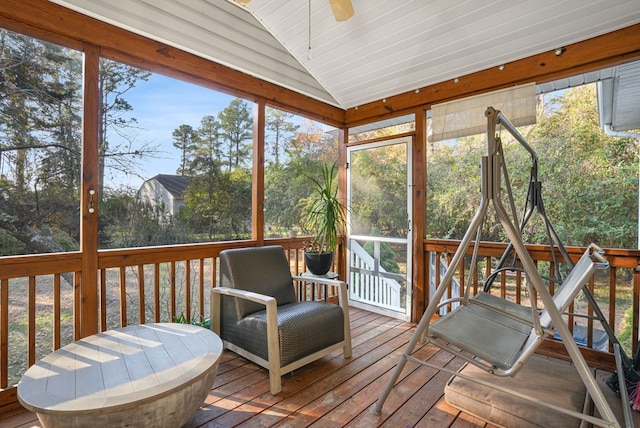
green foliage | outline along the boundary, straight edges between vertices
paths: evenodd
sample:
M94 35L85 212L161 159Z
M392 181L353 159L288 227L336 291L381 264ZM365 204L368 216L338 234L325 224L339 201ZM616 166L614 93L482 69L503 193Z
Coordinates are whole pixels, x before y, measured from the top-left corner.
M195 143L193 150L191 162L193 162L195 158L207 160L209 164L215 164L221 167L223 158L223 143L221 135L221 124L213 115L207 115L202 118L200 127L195 132ZM191 176L195 174L192 170L187 175Z
M177 172L189 176L189 184L184 198L186 204L176 216L169 216L160 205L141 205L133 191L112 191L107 193L100 212L101 231L106 231L100 240L108 247L129 247L155 245L163 245L231 239L245 239L250 237L251 170L243 165L250 163L250 154L247 150L246 140L252 137L247 131L251 122L246 102L236 99L216 117L210 115L202 117L200 128L195 129L188 125L181 125L172 133L174 144L181 152L180 166Z
M633 304L626 309L622 323L622 329L617 337L623 349L627 355L632 355L634 351L633 348L633 337L632 332L633 328L632 324L633 318Z
M251 197L251 176L249 171L243 168L239 168L231 172L214 171L207 175L201 174L194 177L190 182L185 200L186 204L178 216L178 220L189 226L190 231L196 235L203 234L209 241L227 239L241 239L249 237L251 220L250 215Z
M248 103L236 97L225 109L218 113L219 129L220 136L226 147L225 154L226 159L222 161L227 167L228 172L237 167L250 165L251 157L251 146L253 126L253 119Z
M62 230L57 229L52 231L52 237L53 241L57 243L65 252L79 251L80 247L78 241L69 236L66 232Z
M367 234L374 230L378 236L395 237L406 237L408 232L407 191L407 156L405 144L394 145L352 152L350 169L352 182L351 191L351 229L353 234Z
M292 122L294 115L290 113L277 109L268 108L266 111L265 127L270 136L265 143L265 152L271 153L271 158L269 162L278 167L284 162L282 155L287 153L289 147L292 142L294 134L298 130L299 126Z
M380 264L387 272L396 273L400 273L400 268L397 262L396 258L396 254L392 247L390 243L386 242L380 242ZM366 252L374 258L375 246L375 242L369 241L364 244L363 248ZM373 231L371 235L379 236L381 232L379 231Z
M187 319L183 310L181 313L175 317L173 322L178 323L195 325L206 328L210 328L210 319L206 318L206 320L203 315L197 315L193 316L191 320Z
M172 135L174 140L172 145L179 150L181 154L181 162L177 172L178 175L187 176L191 175L191 171L188 167L189 159L189 154L194 151L197 146L196 134L193 128L188 125L182 125L173 131Z
M280 123L281 128L280 135L286 135L288 130L293 128L297 130L293 139L287 144L286 155L281 157L278 164L274 161L269 161L265 167L265 200L264 204L265 226L265 233L269 236L280 237L289 235L289 231L302 232L305 219L304 213L308 199L313 192L313 182L306 177L310 175L321 181L321 173L325 163L334 163L337 156L337 139L333 136L323 132L323 129L308 121L301 120L301 126L290 124Z
M547 215L565 245L587 245L593 241L604 247L635 248L637 243L638 199L638 142L632 139L607 136L599 127L596 95L594 85L569 89L556 98L546 100L545 109L540 112L537 125L520 130L537 153L539 158L539 175ZM480 202L479 163L486 150L483 135L433 144L427 156L427 230L430 237L461 239ZM530 168L530 155L502 131L506 162L515 197L516 209L523 210ZM547 243L547 236L541 221L534 214L524 232L525 241L531 243ZM506 241L502 227L498 226L493 211L489 209L490 217L485 220L482 231L483 241ZM515 215L520 218L523 213L519 211Z
M166 217L161 207L157 207L140 204L136 199L134 190L119 189L121 190L107 192L100 207L99 216L99 237L101 248L123 248L156 245L168 245L185 243L189 242L185 228L180 224Z
M599 128L597 101L594 85L573 88L556 101L560 107L541 117L530 138L536 145L541 161L541 174L546 178L544 190L548 198L547 213L558 226L560 235L568 245L586 245L591 242L596 242L605 247L635 248L637 243L638 205L638 142L628 138L619 138L608 136Z
M7 213L23 225L11 232L14 239L23 242L23 246L11 244L15 251L38 252L53 250L75 251L79 248L80 222L81 133L82 91L82 53L4 30L0 30L0 100L0 114L3 118L0 128L3 143L0 164L11 166L4 170L2 193L8 197L0 208L0 212ZM155 149L146 144L136 144L134 133L139 133L137 121L131 114L133 108L124 95L140 81L147 80L152 73L102 58L100 67L101 117L99 140L99 199L109 192L103 192L104 175L116 170L125 173L135 172L138 161ZM113 229L107 210L99 213L101 222L99 237L101 243L117 241L119 237L117 233L111 238L105 229ZM37 244L29 243L29 233L36 233L44 240Z
M265 171L265 224L275 236L281 236L290 230L302 231L300 225L303 218L304 204L313 191L312 183L304 174L313 171L321 171L322 163L318 161L308 161L296 156L285 165L272 166Z
M129 221L130 211L133 209L134 195L132 191L128 192L125 189L117 191L110 191L104 197L99 209L99 220L98 239L100 248L122 248L125 244L124 240L120 239L123 235L133 232L129 226Z
M20 255L28 252L28 248L27 245L18 239L11 233L8 230L0 228L0 256Z
M3 229L0 246L0 253L4 255L40 252L45 246L44 241L56 248L55 238L59 239L63 249L76 250L79 237L79 206L80 122L82 80L82 58L80 53L22 35L0 29L0 118L0 163L3 167L0 182L0 224ZM43 241L35 240L30 234L39 236ZM48 231L56 231L54 237Z
M336 250L339 236L345 233L346 223L346 208L338 198L338 187L334 177L337 172L335 162L330 169L327 165L323 165L321 181L309 176L306 177L313 182L314 188L314 192L309 200L305 211L306 215L305 227L313 234L313 238L306 251L317 252L333 252Z
M130 113L134 111L134 106L127 100L126 95L129 91L133 90L139 82L146 81L151 77L151 73L142 69L122 63L102 58L100 64L99 86L101 93L101 122L99 138L99 168L100 174L98 178L99 184L98 195L102 198L105 175L109 173L134 173L138 165L138 160L155 154L159 150L155 146L145 142L141 143L137 141L136 137L139 131L138 119Z
M180 212L175 220L187 228L191 241L233 239L242 239L250 237L251 175L251 154L250 145L253 123L248 104L244 101L236 98L223 110L216 117L209 115L202 117L200 128L194 129L187 125L181 125L173 134L175 143L181 148L181 167L177 172L190 177L185 200L186 205Z

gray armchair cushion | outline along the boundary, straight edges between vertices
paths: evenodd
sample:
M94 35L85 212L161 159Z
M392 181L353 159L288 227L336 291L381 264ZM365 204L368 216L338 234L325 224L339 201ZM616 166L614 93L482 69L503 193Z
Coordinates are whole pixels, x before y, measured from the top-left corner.
M340 306L323 302L297 302L278 307L278 329L281 367L344 340L344 315ZM267 332L266 311L262 310L248 315L235 323L224 325L222 333L224 339L268 361L267 346Z
M344 340L344 313L340 306L324 302L297 302L289 264L282 246L269 246L263 247L226 250L220 253L220 286L240 289L274 297L277 303L277 318L281 367L340 342ZM268 361L266 309L264 305L243 299L222 295L221 338Z
M345 282L317 279L305 282L335 286L339 294L338 305L321 301L297 301L291 269L284 248L280 246L225 250L220 253L220 287L212 288L212 328L223 340L225 347L269 370L270 393L277 394L282 391L281 376L341 348L345 359L352 355L347 299L347 286Z
M284 250L281 246L268 246L266 247L246 248L226 250L220 253L220 286L240 289L270 296L275 298L279 306L295 302L296 297L289 265L285 255ZM222 319L223 324L239 320L247 315L264 309L264 305L246 300L223 296ZM228 304L229 300L233 300L233 304Z

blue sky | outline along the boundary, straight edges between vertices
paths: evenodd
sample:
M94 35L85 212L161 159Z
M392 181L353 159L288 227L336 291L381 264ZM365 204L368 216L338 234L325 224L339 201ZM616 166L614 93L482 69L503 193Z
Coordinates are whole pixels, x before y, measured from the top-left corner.
M138 82L135 88L127 93L124 97L133 107L131 116L137 118L140 129L135 136L136 145L147 143L153 146L160 146L160 151L155 158L144 160L140 165L140 170L136 173L147 179L160 173L174 174L179 165L180 157L179 151L174 148L172 134L175 129L184 124L188 124L195 128L199 127L201 118L206 115L215 115L227 106L234 97L202 87L157 74L153 74L147 82ZM115 179L109 184L113 185L124 184L137 189L144 180L132 175L127 177L122 176Z
M215 116L226 107L235 97L206 88L155 73L146 81L138 81L135 88L122 96L133 106L129 116L136 118L140 129L128 133L129 138L133 135L136 148L145 144L160 148L154 157L145 159L139 162L139 169L127 176L117 172L115 178L108 175L115 170L106 171L105 184L110 187L127 186L137 190L143 181L159 174L175 174L179 166L181 154L173 145L173 131L183 124L189 125L196 129L200 126L201 119L207 115ZM291 120L299 125L302 118L295 115ZM335 128L317 123L318 126L323 126L326 132ZM117 137L113 134L108 138L115 144Z

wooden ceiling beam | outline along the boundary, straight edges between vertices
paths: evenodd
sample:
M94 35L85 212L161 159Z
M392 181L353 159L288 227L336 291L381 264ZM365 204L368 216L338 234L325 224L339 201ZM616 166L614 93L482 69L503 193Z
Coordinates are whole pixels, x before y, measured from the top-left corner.
M505 64L503 68L496 67L463 76L454 76L449 80L353 108L348 109L346 115L346 124L350 127L412 112L417 108L429 109L431 105L530 82L542 83L631 61L640 58L640 23L626 28L564 47L561 55L556 55L555 50L550 51Z

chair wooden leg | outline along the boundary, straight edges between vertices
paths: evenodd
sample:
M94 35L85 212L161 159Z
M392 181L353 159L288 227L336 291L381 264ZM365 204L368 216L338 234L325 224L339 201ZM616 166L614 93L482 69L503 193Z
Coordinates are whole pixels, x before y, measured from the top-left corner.
M343 348L343 357L346 358L351 358L352 354L352 350L350 340L347 344L346 342L345 345Z
M272 301L268 302L266 306L267 324L267 335L268 357L269 368L270 388L271 394L275 395L281 392L281 366L279 344L279 339L277 321L277 308L275 299Z
M213 288L211 291L210 308L211 320L210 327L213 332L220 336L221 332L221 295L213 291Z
M272 395L275 395L281 392L282 388L281 377L279 369L275 372L270 369L269 371L270 391Z
M345 318L344 335L344 339L343 354L344 358L350 358L352 355L352 346L350 330L350 324L348 315L347 311L347 315Z
M343 354L344 358L350 358L352 355L352 349L350 328L349 309L348 304L347 289L346 284L343 283L339 290L339 304L343 310L344 322L344 341Z

